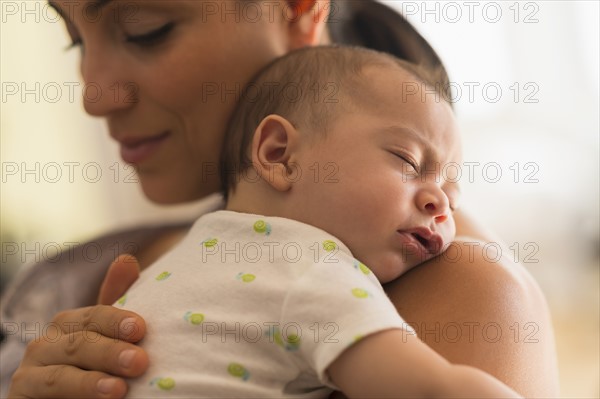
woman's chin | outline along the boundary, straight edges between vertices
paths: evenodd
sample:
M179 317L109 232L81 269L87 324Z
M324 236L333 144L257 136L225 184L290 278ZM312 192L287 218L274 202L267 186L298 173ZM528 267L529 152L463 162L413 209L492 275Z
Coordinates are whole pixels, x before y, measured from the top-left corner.
M214 193L218 191L219 187L218 184L204 184L200 186L197 184L177 182L172 180L164 179L159 179L145 178L140 176L141 189L146 198L153 203L160 205L173 205L196 201Z

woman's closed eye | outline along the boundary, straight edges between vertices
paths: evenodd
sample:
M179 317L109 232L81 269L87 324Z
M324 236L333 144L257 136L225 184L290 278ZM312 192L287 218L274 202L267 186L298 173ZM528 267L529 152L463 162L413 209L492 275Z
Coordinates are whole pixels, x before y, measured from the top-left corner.
M79 38L75 38L77 39L71 39L71 43L64 49L67 51L79 46L82 44L82 40Z
M156 29L150 31L142 34L138 34L134 35L130 34L126 34L126 42L133 43L142 46L151 46L157 44L161 41L165 39L175 26L175 22L169 22Z
M65 50L69 50L82 44L82 41L80 36L73 24L65 20L66 28L68 34L70 38L71 42L65 49Z
M175 26L175 23L170 22L158 28L142 34L138 34L134 35L130 34L126 34L125 37L126 42L142 46L150 46L158 44L168 36ZM81 46L83 43L82 39L75 33L73 28L67 27L68 30L71 37L71 43L65 49L69 50L75 47Z

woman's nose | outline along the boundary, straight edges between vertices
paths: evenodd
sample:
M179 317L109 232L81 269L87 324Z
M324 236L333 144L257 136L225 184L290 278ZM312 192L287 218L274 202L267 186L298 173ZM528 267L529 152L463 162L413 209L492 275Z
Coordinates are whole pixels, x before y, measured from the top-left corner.
M421 189L418 193L417 198L417 207L424 213L432 217L436 223L442 223L447 220L450 209L448 197L440 187L436 185L430 185L429 187Z
M118 63L113 52L87 48L82 54L81 67L81 71L84 82L83 95L83 103L86 112L93 116L104 117L116 112L131 108L138 100L138 86L135 82L124 79L123 69L119 67Z

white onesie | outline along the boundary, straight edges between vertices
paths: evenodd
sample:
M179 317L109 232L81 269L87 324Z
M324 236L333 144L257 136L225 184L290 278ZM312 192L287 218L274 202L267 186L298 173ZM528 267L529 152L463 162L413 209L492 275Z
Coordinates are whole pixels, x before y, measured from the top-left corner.
M218 211L200 217L180 244L144 271L139 279L115 305L139 313L146 320L147 334L140 345L149 353L150 367L142 377L130 380L128 398L171 397L265 397L326 398L335 387L326 374L327 368L345 349L364 336L386 329L399 328L412 335L414 331L401 318L371 271L355 258L342 242L324 231L294 220L225 211Z

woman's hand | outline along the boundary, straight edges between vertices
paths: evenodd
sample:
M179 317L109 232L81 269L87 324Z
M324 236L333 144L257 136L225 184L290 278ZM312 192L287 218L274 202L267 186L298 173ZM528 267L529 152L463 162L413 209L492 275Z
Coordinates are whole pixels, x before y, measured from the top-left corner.
M140 266L138 260L132 255L125 254L117 257L113 262L109 268L100 289L98 299L98 304L103 305L110 305L117 301L131 286L138 278L140 274Z
M144 320L134 313L106 305L112 303L126 291L139 275L139 266L137 260L129 255L122 255L113 262L101 287L99 297L100 305L65 311L57 314L47 328L43 329L45 335L29 343L23 359L18 369L14 373L9 393L10 398L86 398L123 397L128 389L123 377L135 377L144 373L148 366L149 362L146 352L134 344L144 337L146 330Z

